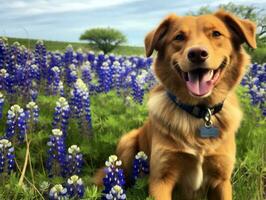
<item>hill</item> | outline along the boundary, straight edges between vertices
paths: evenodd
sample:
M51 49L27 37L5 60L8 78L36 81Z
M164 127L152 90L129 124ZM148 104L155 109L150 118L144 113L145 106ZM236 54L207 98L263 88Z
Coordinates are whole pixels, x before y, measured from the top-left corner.
M90 50L95 50L93 47L86 43L76 42L53 41L48 40L42 40L49 51L57 51L55 50L63 51L70 43L76 51L78 49L80 48L87 51ZM125 46L127 45L119 47L112 53L116 54L121 55L144 55L144 47L132 46ZM17 41L18 42L26 47L31 49L34 48L35 44L38 40L37 39L33 39L19 38L8 37L8 41L10 45L11 44Z

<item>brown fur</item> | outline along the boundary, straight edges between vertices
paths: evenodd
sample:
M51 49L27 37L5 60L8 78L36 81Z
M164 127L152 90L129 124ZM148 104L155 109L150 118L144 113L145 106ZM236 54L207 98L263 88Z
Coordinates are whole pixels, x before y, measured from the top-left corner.
M180 199L199 199L200 195L207 194L208 199L219 200L219 199L228 200L232 199L232 190L230 180L235 160L236 149L235 144L235 134L240 124L242 115L235 92L235 88L241 79L249 62L249 57L241 46L244 42L254 48L256 47L255 34L255 25L247 20L243 20L223 11L218 11L217 13L195 17L191 16L181 17L173 14L164 19L162 23L153 31L148 34L145 40L145 45L147 56L151 55L154 49L158 51L157 57L154 64L154 71L160 82L150 94L148 103L149 113L149 118L143 126L123 136L117 147L117 155L122 160L126 175L131 174L132 162L137 151L144 151L150 159L149 193L157 200L171 200L173 190L177 185ZM183 71L188 71L192 67L186 56L189 48L196 45L202 45L208 49L209 57L205 64L208 68L217 69L225 56L228 62L211 94L207 97L199 98L189 94L185 85L175 68L175 63L179 64ZM199 127L204 125L203 120L194 117L176 106L166 94L167 89L176 95L180 101L190 105L201 104L211 106L224 101L223 109L212 117L213 124L220 129L220 135L216 138L203 139L197 135ZM96 184L101 185L104 171L100 169L94 179ZM186 35L186 41L175 41L175 37L180 31ZM210 34L214 29L222 33L221 38L212 38Z

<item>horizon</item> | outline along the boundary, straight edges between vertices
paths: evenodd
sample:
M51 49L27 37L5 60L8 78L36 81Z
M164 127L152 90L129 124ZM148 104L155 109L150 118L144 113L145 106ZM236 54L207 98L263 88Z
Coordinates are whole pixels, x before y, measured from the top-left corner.
M126 35L128 42L123 45L128 46L143 46L143 42L145 35L157 25L166 14L173 13L183 15L190 11L195 11L204 6L208 6L212 9L216 9L219 4L226 4L233 1L224 0L218 1L207 0L203 1L199 0L189 0L182 2L167 0L163 2L159 0L154 0L151 5L151 1L143 0L115 0L111 1L107 0L90 0L86 1L80 0L73 2L69 0L57 0L53 1L49 0L14 0L11 2L1 1L0 16L0 35L6 37L12 37L19 38L68 42L72 42L87 43L79 40L79 36L87 29L97 27L110 27L118 29ZM266 8L266 0L255 1L247 0L237 0L232 3L243 5L252 5L261 8Z

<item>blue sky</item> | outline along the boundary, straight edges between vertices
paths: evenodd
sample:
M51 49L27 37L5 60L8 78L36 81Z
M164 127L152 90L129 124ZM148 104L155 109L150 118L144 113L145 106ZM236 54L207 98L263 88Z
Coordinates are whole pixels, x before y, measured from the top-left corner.
M37 0L0 0L0 35L27 38L32 38L53 40L66 41L79 41L79 37L86 29L94 27L113 27L122 31L128 37L128 44L133 45L143 46L143 39L146 33L156 26L165 15L174 12L180 15L184 14L189 11L196 11L199 7L208 5L213 8L222 3L227 3L231 0L221 0L217 1L209 0L124 0ZM266 0L234 0L233 2L237 4L254 5L262 8L266 8Z

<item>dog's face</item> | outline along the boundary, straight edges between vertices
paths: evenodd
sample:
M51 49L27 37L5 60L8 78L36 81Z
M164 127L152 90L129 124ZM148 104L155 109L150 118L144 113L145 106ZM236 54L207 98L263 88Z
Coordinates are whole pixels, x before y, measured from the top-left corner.
M240 45L245 42L252 48L256 48L256 43L255 36L256 28L255 24L247 20L242 20L224 11L220 11L212 15L192 16L180 17L173 14L169 16L153 31L148 34L145 39L146 56L151 56L153 50L157 50L158 54L154 65L156 75L167 89L176 93L188 95L192 98L197 99L209 98L212 94L221 92L225 94L235 85L239 82L243 74L244 65L247 64L244 52Z

